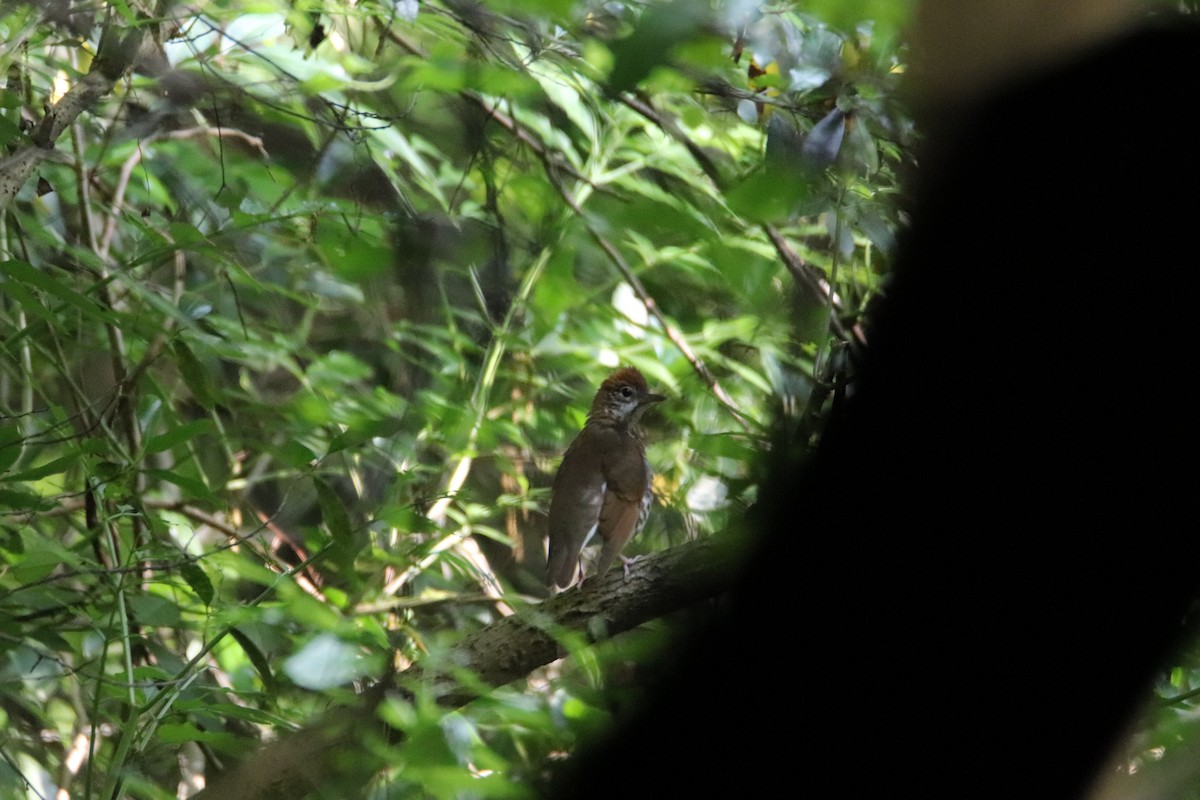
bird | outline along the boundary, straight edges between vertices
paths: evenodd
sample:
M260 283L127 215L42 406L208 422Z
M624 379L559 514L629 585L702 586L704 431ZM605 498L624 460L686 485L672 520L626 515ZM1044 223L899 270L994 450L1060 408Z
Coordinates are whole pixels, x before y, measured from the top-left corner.
M580 554L594 534L604 542L592 573L597 578L604 575L630 539L644 527L652 500L652 475L637 422L648 406L664 401L667 397L650 391L642 373L634 367L620 367L602 382L592 402L585 425L567 449L553 481L548 520L549 537L546 582L551 587L567 588L575 577Z

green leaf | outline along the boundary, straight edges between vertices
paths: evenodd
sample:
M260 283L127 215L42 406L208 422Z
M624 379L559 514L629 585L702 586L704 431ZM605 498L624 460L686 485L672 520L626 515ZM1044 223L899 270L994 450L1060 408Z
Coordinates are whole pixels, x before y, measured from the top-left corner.
M365 532L357 532L353 529L350 517L341 499L329 484L318 478L313 478L323 522L332 536L333 542L328 552L330 558L337 566L342 577L357 586L360 579L355 569L355 563L358 556L370 540Z
M322 519L335 541L346 542L352 537L352 528L349 516L344 505L333 488L326 481L314 477L313 481L322 515Z
M127 601L136 618L141 624L156 627L172 627L178 625L181 620L180 610L176 604L165 598L154 594L143 594L130 596Z
M284 464L293 469L308 470L317 459L315 453L304 444L294 439L289 439L276 448L271 449L272 455Z
M403 420L391 417L377 419L367 419L355 421L349 430L344 431L333 438L330 442L327 454L331 454L350 447L355 447L378 437L390 437L403 429Z
M695 451L709 455L726 458L745 463L752 463L763 450L764 444L741 434L722 433L718 434L694 434L689 440L689 444Z
M644 13L633 33L612 45L614 64L608 80L608 90L614 94L631 90L657 66L667 62L673 46L686 40L703 24L703 13L698 3L687 0L673 0L664 4L652 6Z
M874 140L869 131L866 118L856 117L849 123L844 146L846 157L844 158L857 173L866 176L871 176L879 169L880 165L878 150Z
M18 280L37 288L67 303L95 322L114 322L117 318L109 311L101 307L95 300L77 292L69 287L64 280L44 272L23 261L10 260L5 262L0 262L0 273L10 280Z
M24 311L57 328L60 321L58 316L49 309L26 287L13 281L7 281L0 283L6 296L16 300ZM31 329L27 326L21 333L25 334Z
M236 641L258 673L267 692L272 695L277 693L277 684L268 660L253 640L236 627L230 627L229 632L230 636Z
M16 482L23 481L36 481L51 475L62 473L70 467L78 465L80 459L78 455L72 454L52 460L45 464L18 472L8 476L7 480Z
M14 559L12 572L19 581L28 583L44 578L56 569L65 565L72 565L78 560L60 546L39 537L35 542L26 541L26 551L20 559Z
M53 507L55 504L53 500L20 489L8 488L0 488L0 507L16 510L29 511L43 510Z
M840 152L846 129L846 120L844 112L840 108L834 107L808 132L801 149L801 153L810 169L821 170L832 164Z
M177 486L187 494L186 500L190 502L203 501L218 501L210 489L200 480L182 475L174 471L154 469L145 470L146 475L162 480Z
M169 744L177 744L190 741L201 742L217 745L223 749L230 750L241 749L246 746L244 740L230 733L215 731L205 731L190 723L165 723L158 726L155 733L156 737L163 742Z
M302 92L313 95L341 88L345 84L345 80L326 72L320 72L310 76L299 83L296 87Z
M345 685L354 680L370 673L373 666L357 648L328 633L320 633L284 662L284 670L294 683L308 689L323 690Z
M185 442L203 433L210 433L214 427L209 419L199 419L175 427L165 433L150 439L146 444L145 449L147 453L156 453L165 451L180 443Z
M740 216L752 221L765 223L786 221L796 215L801 205L814 197L814 183L795 170L763 169L754 172L744 181L727 192L726 198L731 210Z
M206 606L210 606L214 597L214 588L207 575L199 564L191 560L182 562L179 566L180 574L190 587Z
M0 473L2 473L14 464L21 455L23 449L24 435L17 424L0 426Z
M172 344L172 350L176 357L179 371L185 383L199 402L205 406L211 406L215 404L215 393L207 371L193 353L185 341L177 338Z
M286 728L290 726L289 721L276 714L270 713L257 708L230 703L214 703L207 699L202 700L181 700L175 704L175 709L183 713L194 712L205 714L214 715L222 719L238 719L247 721L252 723Z

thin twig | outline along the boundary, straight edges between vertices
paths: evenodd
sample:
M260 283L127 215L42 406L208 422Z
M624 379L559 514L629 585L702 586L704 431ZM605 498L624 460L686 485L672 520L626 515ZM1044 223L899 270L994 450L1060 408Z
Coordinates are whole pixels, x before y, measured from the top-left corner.
M837 336L857 351L867 345L865 334L857 322L847 329L837 314L842 310L842 303L829 282L793 250L786 238L772 225L764 224L764 229L787 269L799 283L807 288L830 308L830 324Z
M856 322L848 331L837 314L842 310L841 302L828 281L795 252L783 235L771 223L765 223L761 226L787 269L799 283L807 288L830 309L830 325L836 335L856 350L866 346L865 334ZM647 99L624 94L619 98L622 103L653 123L669 136L686 148L696 162L718 189L724 188L724 179L708 154L677 125L672 117L655 109Z
M700 356L696 353L680 330L671 323L620 252L595 226L570 194L551 173L551 182L571 208L583 221L588 232L609 258L650 314L659 324L664 333L689 363L713 394L747 432L753 430L753 421L745 415L716 379Z
M498 598L482 593L458 594L434 597L400 597L361 603L353 607L349 613L356 616L365 616L446 605L466 605L493 604L501 602Z
M681 353L721 403L726 407L745 430L752 430L752 424L722 387L680 331L666 319L653 298L615 247L588 221L579 204L557 177L561 171L599 191L610 191L583 175L512 118L473 92L461 91L460 96L476 105L489 117L536 153L543 162L549 179L574 212L584 220L589 232L610 258L650 313L658 322L669 339ZM420 48L389 29L386 34L390 40L413 55L425 56ZM717 175L716 168L697 145L692 142L689 148L693 155L706 160L713 176ZM642 112L637 106L641 106L648 112L653 113L647 104L630 99L631 107ZM660 125L663 117L658 117L655 122ZM676 127L675 134L684 136Z
M722 404L728 409L742 427L748 431L753 427L751 421L724 390L698 354L694 351L681 332L669 322L653 298L617 249L595 227L584 213L580 204L559 178L559 171L565 172L596 191L611 191L607 187L599 186L576 170L513 119L492 107L485 101L472 93L462 92L462 96L477 103L485 112L521 141L529 145L543 162L547 177L575 214L583 220L590 234L605 252L671 341ZM699 147L693 144L691 149L703 156ZM716 168L710 161L710 166L716 175ZM650 112L649 105L642 104ZM676 128L676 134L684 135Z
M628 94L621 94L618 99L625 105L652 122L669 136L684 146L695 161L718 189L723 189L726 182L716 164L704 149L683 132L671 117L656 111L648 100Z
M191 128L155 133L142 140L122 165L113 193L111 208L99 246L99 252L102 257L107 257L111 247L120 213L124 205L124 198L133 171L142 160L149 145L162 140L181 140L204 136L215 136L219 138L236 138L242 140L259 151L264 158L269 158L262 139L237 129L221 127L200 126Z
M30 137L30 143L18 149L13 156L0 160L0 210L5 208L43 160L55 158L54 145L59 136L72 125L81 114L109 92L131 67L136 59L145 31L141 25L125 30L119 30L107 21L100 40L100 45L88 73L75 83L47 112Z
M589 185L593 190L612 193L611 189L598 185L577 170L563 157L548 147L539 139L509 116L475 93L463 91L459 93L461 97L477 105L490 119L494 120L537 154L544 164L568 174L572 177Z

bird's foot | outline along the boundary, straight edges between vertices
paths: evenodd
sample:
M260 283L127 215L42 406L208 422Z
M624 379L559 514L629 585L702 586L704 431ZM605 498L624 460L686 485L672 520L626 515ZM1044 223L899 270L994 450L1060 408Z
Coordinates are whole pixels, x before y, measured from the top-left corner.
M630 568L633 564L641 559L641 555L637 555L630 557L620 555L623 570L624 578L626 582L629 580L629 574Z

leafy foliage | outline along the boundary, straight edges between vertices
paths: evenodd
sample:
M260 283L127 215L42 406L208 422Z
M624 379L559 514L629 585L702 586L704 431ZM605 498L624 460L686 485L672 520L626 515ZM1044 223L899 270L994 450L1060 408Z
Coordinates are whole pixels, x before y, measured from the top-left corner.
M0 651L3 677L0 793L50 796L57 785L81 797L172 797L176 784L242 755L263 733L299 726L350 684L380 676L390 664L434 659L460 636L541 595L542 514L554 465L608 367L631 363L673 399L648 423L658 507L635 549L652 550L725 529L755 497L754 463L776 410L817 432L885 269L899 221L896 188L912 133L893 97L904 54L897 35L905 3L747 3L469 2L224 0L193 7L114 0L108 3L6 4L0 12L0 64L9 78L0 96L1 180L36 164L0 201ZM545 780L547 765L611 715L596 689L613 683L590 650L574 646L575 658L452 715L423 702L385 712L408 737L379 793L441 796L526 794ZM113 65L132 37L143 36L133 66L65 128L52 155L35 144L48 109ZM612 644L619 659L654 635Z

